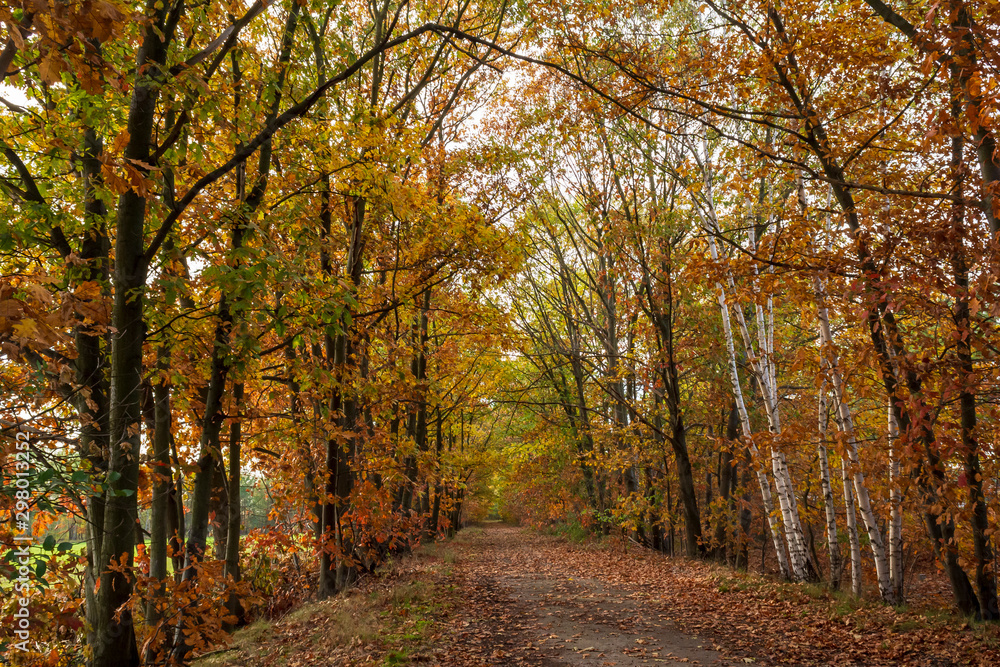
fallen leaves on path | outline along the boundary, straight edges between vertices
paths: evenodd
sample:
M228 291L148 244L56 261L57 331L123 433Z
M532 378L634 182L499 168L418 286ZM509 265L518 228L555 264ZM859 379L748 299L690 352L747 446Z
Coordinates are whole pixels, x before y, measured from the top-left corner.
M516 592L527 581L543 578L559 582L550 592L552 603L580 605L579 622L616 613L613 603L588 608L586 599L579 596L584 581L591 596L596 587L617 593L619 607L629 602L701 641L706 648L718 646L728 662L781 665L1000 665L1000 630L991 626L974 627L950 616L934 619L914 611L898 611L877 603L851 602L818 586L783 584L761 577L736 573L722 566L667 557L651 551L591 544L581 545L511 527L493 526L471 539L454 544L458 564L455 575L466 578L466 595L474 596L487 580L509 590L508 612L494 594L476 601L463 598L480 619L497 617L494 628L501 637L507 628L531 634L530 623L506 624ZM616 620L621 632L635 630L636 618L626 609L620 608ZM545 619L544 599L539 607L531 611L536 635ZM647 651L650 664L661 664L668 654L653 656ZM643 639L639 637L631 653L641 653ZM443 664L499 664L454 661ZM678 655L671 659L681 663L686 656ZM530 661L529 652L518 656Z
M818 587L778 583L759 576L739 574L720 566L666 557L650 551L603 544L576 544L510 526L489 525L465 530L450 542L426 545L348 595L306 606L249 638L244 629L234 649L198 667L241 665L272 667L427 664L448 667L538 666L545 667L661 665L895 665L934 666L1000 664L1000 629L970 625L952 617L932 619L913 611L897 611L879 604L852 602Z

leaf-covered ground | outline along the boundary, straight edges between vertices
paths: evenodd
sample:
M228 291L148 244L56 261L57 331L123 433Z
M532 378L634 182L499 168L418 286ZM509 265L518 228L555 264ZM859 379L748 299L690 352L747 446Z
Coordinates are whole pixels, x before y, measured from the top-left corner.
M273 624L258 624L240 632L232 649L206 657L199 667L423 664L456 667L504 665L576 666L785 664L804 665L1000 665L1000 630L967 622L949 615L888 608L873 602L858 602L815 586L783 584L711 565L664 557L653 552L604 544L578 544L509 526L489 525L463 530L455 540L422 547L416 553L391 565L383 576L364 582L347 596L305 606Z

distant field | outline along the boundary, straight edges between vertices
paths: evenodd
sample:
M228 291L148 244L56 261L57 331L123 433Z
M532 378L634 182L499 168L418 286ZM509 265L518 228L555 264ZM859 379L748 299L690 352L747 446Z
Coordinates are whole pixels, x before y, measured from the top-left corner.
M39 556L48 555L54 552L60 553L58 549L46 550L41 541L31 543L30 552L33 556ZM68 550L61 552L62 553L73 553L81 556L85 552L86 546L86 541L78 541L68 543L72 545ZM62 542L57 542L56 545L63 544ZM6 558L6 551L4 554Z
M54 552L59 553L57 549L51 551L45 549L41 541L32 544L30 548L30 552L32 556L32 562L31 566L34 568L39 559L46 558ZM70 542L72 548L60 553L72 553L78 555L84 555L86 548L86 541L77 541L75 542ZM3 576L0 579L0 589L5 591L12 588L13 584L7 577ZM167 565L168 573L172 574L174 570L172 559L167 559ZM211 550L215 540L210 536L207 540L207 550ZM2 556L5 562L9 562L7 559L9 550L3 552ZM57 546L63 543L57 542Z
M31 544L29 551L32 557L32 561L30 565L33 571L39 561L47 559L51 554L56 553L83 555L86 548L86 541L70 542L72 546L67 550L61 552L57 549L49 550L45 549L41 541ZM13 586L13 582L5 576L0 578L0 590L10 590ZM10 562L10 550L3 551L3 562L9 564ZM57 546L62 543L56 542Z

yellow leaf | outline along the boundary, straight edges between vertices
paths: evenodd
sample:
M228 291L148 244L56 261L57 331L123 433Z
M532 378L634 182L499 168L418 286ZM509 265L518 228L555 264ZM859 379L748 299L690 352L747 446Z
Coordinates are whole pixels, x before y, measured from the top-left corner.
M15 335L24 339L34 339L38 331L36 322L29 318L25 318L13 326Z

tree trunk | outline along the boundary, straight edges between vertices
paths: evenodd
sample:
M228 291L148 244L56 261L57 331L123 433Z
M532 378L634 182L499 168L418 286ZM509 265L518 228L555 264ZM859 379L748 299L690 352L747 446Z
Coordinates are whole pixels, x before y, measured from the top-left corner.
M220 300L211 361L211 370L202 423L199 460L192 495L192 506L183 580L187 581L197 577L197 569L193 566L204 558L213 488L221 488L226 494L224 467L221 446L221 431L225 418L221 411L225 388L233 357L229 338L235 320L232 308L240 299L238 290L234 293L223 289ZM237 176L237 188L240 199L231 219L231 249L234 254L242 248L250 227L249 221L262 204L266 194L272 161L272 143L269 138L259 147L257 176L253 186L245 197L245 168L241 164ZM277 118L299 15L300 6L296 3L291 6L283 28L281 46L277 60L279 70L275 86L275 93L265 122L270 123ZM183 631L184 617L179 613L173 658L183 660L189 650ZM233 55L235 86L238 102L240 91L240 76L238 59ZM219 538L227 532L229 518L216 521ZM226 553L217 549L216 555L225 558ZM236 259L237 269L242 263Z
M131 611L126 607L134 586L130 572L133 562L137 519L137 497L140 449L142 356L145 331L143 305L148 263L144 250L146 199L133 189L128 189L118 199L115 255L112 351L110 401L110 448L101 551L98 568L100 583L95 608L91 667L133 667L140 662ZM133 89L127 125L129 139L124 150L124 160L139 167L140 174L145 175L152 145L151 141L167 50L175 24L167 19L172 8L162 4L158 10L149 2L149 14L154 17L144 30L142 44L136 58L137 77ZM109 571L111 564L121 565L123 570Z
M744 461L742 467L741 478L741 485L744 489L741 503L739 529L737 536L737 543L738 547L735 561L735 565L738 570L747 570L749 566L749 554L750 534L752 527L752 517L750 490L750 461Z
M322 599L338 592L352 580L355 564L347 560L353 550L343 531L342 518L348 507L350 493L353 488L353 461L355 437L356 403L351 397L345 397L342 386L347 381L349 349L354 332L353 325L346 325L333 341L327 336L327 355L339 383L331 398L330 419L338 419L348 441L344 444L333 438L327 442L325 499L322 515L322 534L324 546L320 556L320 577L318 594ZM353 196L352 201L351 219L348 225L347 269L352 288L356 292L360 284L364 244L363 227L366 204L364 198ZM322 214L324 227L328 235L331 223L331 194L327 192L326 205ZM353 313L348 313L346 317L353 323Z
M867 302L866 322L878 360L880 372L887 396L892 400L896 421L905 438L921 445L924 451L924 459L916 474L924 508L925 526L940 560L949 578L956 603L962 612L970 615L979 614L979 602L966 574L959 564L954 536L955 528L953 519L942 513L943 501L937 489L945 481L933 429L927 418L928 406L923 396L922 381L913 368L897 368L894 360L905 355L903 340L893 312L887 307L891 300L863 235L853 194L845 184L843 169L835 159L839 152L832 147L820 116L810 104L809 97L798 95L796 74L788 72L789 63L775 59L772 63L779 84L786 90L804 124L804 142L814 154L830 184L846 221L864 279L863 299ZM780 40L789 43L782 21L775 8L770 7L768 16ZM897 390L901 385L897 370L904 381L914 407L904 410L903 403L897 401ZM892 587L888 585L888 565L879 576L880 591L884 598L892 595ZM859 497L863 517L868 521L864 498ZM842 393L838 391L841 410L845 408ZM857 476L856 461L851 460ZM865 0L874 6L877 0Z
M845 398L845 390L840 372L839 357L832 335L832 330L829 319L828 310L823 303L825 296L825 288L820 280L816 277L814 288L818 301L818 315L820 339L825 349L823 356L823 367L827 370L833 389L834 405L838 428L846 434L846 460L852 471L852 479L859 509L867 531L874 559L881 598L891 604L898 603L893 593L893 587L890 580L890 568L882 538L882 533L872 509L864 474L860 466L853 417ZM853 517L853 512L848 512L849 516Z
M82 460L89 462L91 475L96 491L86 498L86 524L87 558L84 574L85 607L88 624L87 642L92 644L94 640L93 629L97 625L95 585L100 575L99 563L101 556L104 530L105 494L102 483L107 470L109 419L109 380L107 376L108 357L102 349L103 333L79 324L75 330L76 364L76 381L81 390L76 394L75 407L80 420L79 451ZM93 281L101 285L101 297L107 297L110 278L109 241L106 220L107 212L105 204L97 195L103 181L99 157L103 151L103 143L93 129L86 128L82 156L85 197L85 230L80 250L80 258L83 262L80 277L82 281Z
M830 575L829 580L831 588L836 589L840 588L840 578L842 569L836 522L836 512L829 468L826 445L828 419L827 412L825 379L820 389L818 414L820 441L818 447L818 453L825 512Z
M221 457L221 435L219 449L220 457L219 464L215 466L213 477L213 487L211 495L210 510L211 524L213 539L213 559L221 561L225 561L227 550L228 527L230 519L230 508L226 470Z
M891 398L887 410L887 431L889 443L890 505L889 545L889 566L893 598L897 604L904 604L904 573L902 527L902 495L900 487L900 465L897 454L898 448L899 431L892 404Z
M956 377L959 393L959 404L962 447L964 451L965 479L968 489L968 503L971 508L971 524L976 570L976 582L981 619L989 621L1000 620L994 565L994 557L990 537L988 509L983 488L983 478L979 457L979 444L976 437L977 417L974 390L976 383L972 349L972 335L968 268L964 245L964 205L958 200L952 205L951 222L955 238L951 261L957 293L953 319L956 331L955 343L957 360ZM952 147L951 166L955 184L951 193L961 197L963 193L963 176L962 172L964 137L957 133L951 140ZM950 67L953 89L952 111L955 121L959 122L958 81L961 76L957 64ZM991 198L984 203L991 207Z
M862 566L860 545L855 514L854 500L846 461L842 458L842 466L846 519L850 548L852 572L852 592L855 597L862 597Z
M244 391L244 382L235 383L233 392L234 404L229 437L229 486L228 490L229 504L226 550L225 555L225 575L235 583L241 580L240 562L241 514L241 428ZM236 625L242 625L244 621L244 611L239 599L235 594L230 594L227 603L227 611L237 618Z
M197 578L197 566L205 557L212 491L217 479L217 468L222 465L220 439L220 432L224 419L221 410L229 367L230 350L229 338L232 322L228 294L223 294L219 308L218 320L215 329L210 377L201 425L200 450L192 493L190 522L186 544L184 570L181 581L190 582ZM174 635L173 660L184 661L191 649L185 629L186 618L179 612ZM235 248L241 234L234 230L233 241Z
M162 601L167 575L167 548L169 537L169 505L168 500L173 483L173 475L170 463L170 443L172 420L170 401L170 386L167 379L170 365L170 348L163 343L157 350L157 369L160 374L154 385L154 427L152 460L153 464L153 493L151 513L150 558L150 593L146 611L146 625L158 636L149 643L144 657L147 663L155 661L159 652L154 648L170 635L158 628L163 616Z
M736 358L725 289L721 283L717 283L718 301L722 315L723 329L729 355L728 361L735 402L737 407L744 436L752 457L758 461L758 465L756 473L764 508L765 515L775 550L780 572L783 578L790 579L790 572L780 532L774 517L774 510L769 481L763 467L759 462L760 457L758 450L752 439L752 432L743 398ZM713 236L708 236L713 259L717 260L718 256Z
M169 550L172 555L175 581L180 582L183 575L183 570L186 546L185 541L186 530L185 509L183 502L183 477L181 471L178 469L168 492L167 505L168 534L170 538ZM172 434L170 438L173 461L179 461L175 440Z
M758 449L752 439L752 432L741 389L725 287L717 281L718 298L729 357L730 375L746 443L758 465L757 476L781 574L784 578L807 579L806 553L795 503L794 493L783 454L772 449L772 466L791 559L791 568L781 538L781 533L773 515L773 502L769 482ZM769 375L760 362L749 357L753 352L748 330L741 310L736 308L738 322L748 356L746 360L756 375L771 432L781 433L776 409L772 402L773 395ZM704 169L705 201L707 211L703 213L703 222L708 232L709 247L713 261L720 261L714 234L719 233L719 226L715 211L712 188L712 176L707 139L703 134ZM735 292L732 275L728 271L726 276L731 291ZM766 356L766 348L760 350Z
M725 433L727 438L727 444L723 450L719 452L719 495L723 502L724 514L716 520L714 539L715 548L714 555L716 560L721 563L727 563L729 536L734 523L735 515L735 505L733 495L736 479L736 467L731 449L732 441L728 439L730 431L734 434L734 438L738 436L738 415L734 404L730 409Z

